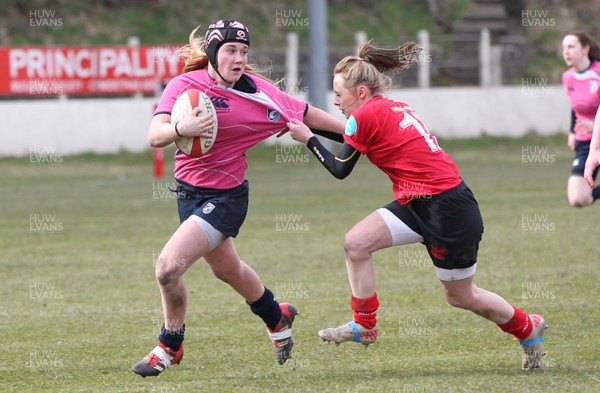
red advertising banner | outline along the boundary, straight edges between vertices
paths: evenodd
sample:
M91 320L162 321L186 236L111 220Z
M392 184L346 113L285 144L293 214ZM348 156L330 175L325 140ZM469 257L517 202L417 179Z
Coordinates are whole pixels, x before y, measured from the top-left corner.
M142 93L151 94L155 92L159 84L167 82L182 71L183 65L176 52L178 47L172 46L140 46L136 47L0 47L0 96L27 96L88 95L112 95Z

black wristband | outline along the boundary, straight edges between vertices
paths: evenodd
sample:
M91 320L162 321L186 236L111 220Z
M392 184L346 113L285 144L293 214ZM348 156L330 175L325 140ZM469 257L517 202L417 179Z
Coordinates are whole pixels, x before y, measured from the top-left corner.
M175 130L176 134L180 137L182 137L182 136L179 132L177 126L179 122L176 122L175 125Z

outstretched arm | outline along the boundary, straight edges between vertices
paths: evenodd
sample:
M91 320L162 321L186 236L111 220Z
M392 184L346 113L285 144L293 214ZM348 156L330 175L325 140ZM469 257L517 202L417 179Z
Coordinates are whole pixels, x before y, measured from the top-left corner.
M326 131L319 129L314 128L310 128L310 129L313 133L317 135L322 136L330 140L340 143L344 143L344 139L342 134Z
M303 121L309 128L314 129L321 131L329 132L341 135L344 133L345 124L344 123L325 111L310 105L308 107ZM343 143L343 136L342 141Z
M306 144L310 150L319 160L324 167L335 177L339 179L343 179L351 173L356 163L360 157L360 153L350 145L344 142L336 156L324 147L309 128L303 123L297 120L287 123L292 138L297 141Z
M343 143L344 123L328 113L320 109L307 104L306 111L304 118L304 123L316 134L339 143ZM280 137L289 131L286 129L279 133L276 137Z

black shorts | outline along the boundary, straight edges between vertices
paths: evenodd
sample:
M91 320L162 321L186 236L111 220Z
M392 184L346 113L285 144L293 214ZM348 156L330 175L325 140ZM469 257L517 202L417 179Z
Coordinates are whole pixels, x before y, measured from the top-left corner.
M580 176L584 175L585 164L589 153L591 141L576 141L575 148L575 156L572 162L571 175ZM594 181L596 178L600 167L597 167L593 174Z
M246 217L248 208L249 186L247 180L239 186L231 189L222 190L203 188L198 188L181 181L177 181L177 197L180 222L187 220L193 214L199 216L209 223L216 229L224 234L232 237L236 237Z
M484 229L483 222L476 199L471 191L463 181L459 186L437 195L412 200L406 207L395 201L385 207L401 220L411 229L422 236L428 252L435 266L444 269L464 269L473 266L477 261L477 253Z

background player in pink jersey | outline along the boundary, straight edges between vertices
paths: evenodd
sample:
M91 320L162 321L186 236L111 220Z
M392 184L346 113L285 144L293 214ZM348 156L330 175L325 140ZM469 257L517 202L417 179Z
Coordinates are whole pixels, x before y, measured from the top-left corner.
M600 84L600 48L589 35L583 32L575 32L566 35L562 41L562 52L565 63L570 68L562 75L562 82L568 96L572 110L571 117L571 127L568 139L568 145L570 149L575 150L575 157L572 163L571 174L568 181L567 195L570 205L574 207L587 207L600 197L600 187L590 188L583 176L585 163L590 149L590 143L595 114L600 104L599 88ZM596 178L597 170L593 175L594 180Z
M203 41L195 38L195 29L190 36L190 44L182 48L186 59L185 72L169 82L162 95L151 123L148 135L151 146L158 147L169 145L179 137L204 135L214 120L208 115L204 115L196 109L175 125L170 124L171 111L178 96L187 89L198 89L206 93L215 105L219 124L218 136L211 150L200 158L189 158L177 150L174 173L177 182L178 206L181 224L166 244L157 259L155 273L162 299L164 322L157 346L145 357L133 366L132 370L143 377L158 375L168 367L181 361L183 354L184 324L187 308L187 291L182 278L189 267L203 257L216 277L227 283L245 299L251 310L263 320L276 349L276 360L281 365L290 358L292 345L291 330L297 310L290 304L277 302L272 292L263 285L256 272L238 257L233 241L245 218L248 205L248 181L244 179L247 164L245 152L259 142L287 129L286 123L294 119L310 125L319 125L326 137L342 140L343 123L323 111L295 99L276 88L273 84L247 65L250 37L248 29L238 21L221 20L209 26ZM232 345L241 345L232 338Z
M515 336L521 343L524 369L538 368L543 351L542 342L547 325L541 315L528 315L496 294L477 287L474 283L478 249L483 231L483 224L478 205L471 191L463 181L453 160L446 154L418 116L407 104L386 99L382 95L391 84L391 79L382 72L401 70L415 60L421 49L412 42L395 49L380 49L368 43L359 47L358 56L345 57L335 66L333 83L335 102L347 119L343 144L336 157L324 148L306 125L295 119L288 123L292 137L299 142L305 143L326 168L336 177L343 178L350 173L361 154L366 155L371 162L388 175L393 185L395 200L364 218L345 235L344 242L347 270L352 294L350 303L355 317L348 323L318 331L322 339L338 343L355 341L368 346L377 339L378 332L376 316L379 304L375 286L375 274L371 253L384 248L420 242L426 246L449 304L475 313L497 324L502 330Z

